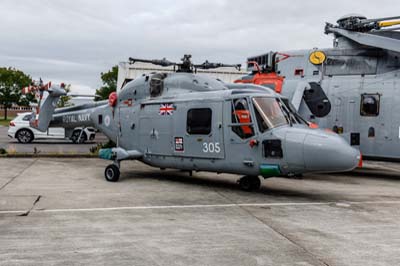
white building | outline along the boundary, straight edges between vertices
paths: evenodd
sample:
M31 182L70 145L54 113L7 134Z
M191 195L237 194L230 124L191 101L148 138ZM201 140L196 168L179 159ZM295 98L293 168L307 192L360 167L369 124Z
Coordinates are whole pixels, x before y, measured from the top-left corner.
M145 74L149 74L153 72L174 72L173 66L168 67L164 67L156 65L149 63L136 62L135 64L129 64L129 62L120 62L118 70L117 91L121 89L123 85L132 80ZM223 81L228 83L232 83L236 80L247 74L244 70L239 71L233 67L220 67L222 68L204 70L198 69L196 74L203 74L211 76L219 79Z

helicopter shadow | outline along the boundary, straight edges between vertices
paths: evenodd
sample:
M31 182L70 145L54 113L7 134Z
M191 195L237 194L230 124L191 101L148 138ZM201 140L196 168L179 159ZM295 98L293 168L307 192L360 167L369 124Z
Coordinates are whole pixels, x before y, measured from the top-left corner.
M299 200L304 201L318 202L325 201L334 201L343 200L343 195L338 195L330 194L326 191L318 191L314 190L311 192L295 186L292 188L271 186L267 183L269 179L266 180L258 190L250 191L243 191L236 181L241 177L239 176L235 179L221 179L216 176L208 177L193 174L193 176L189 176L187 172L175 171L151 172L138 172L134 171L125 176L124 180L134 179L138 180L139 179L145 180L152 179L162 182L173 183L195 186L202 188L210 188L217 192L234 192L235 194L250 195L259 195L268 196L268 198ZM295 182L298 180L292 180Z
M396 180L400 181L400 171L391 170L375 169L357 169L352 171L343 173L338 173L331 174L329 175L333 176L347 177L364 179L379 180Z

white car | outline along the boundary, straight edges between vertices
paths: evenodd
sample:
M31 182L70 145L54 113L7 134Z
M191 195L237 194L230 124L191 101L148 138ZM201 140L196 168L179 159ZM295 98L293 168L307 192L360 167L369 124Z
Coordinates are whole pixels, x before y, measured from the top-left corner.
M92 140L95 138L96 132L94 128L88 127L83 129L83 133L81 127L76 128L70 131L67 131L63 128L58 127L56 128L49 128L46 132L42 132L35 129L30 126L29 122L32 116L32 113L19 113L17 117L10 122L8 132L8 136L11 138L15 138L21 143L29 143L36 139L69 139L76 143L83 143L88 140Z

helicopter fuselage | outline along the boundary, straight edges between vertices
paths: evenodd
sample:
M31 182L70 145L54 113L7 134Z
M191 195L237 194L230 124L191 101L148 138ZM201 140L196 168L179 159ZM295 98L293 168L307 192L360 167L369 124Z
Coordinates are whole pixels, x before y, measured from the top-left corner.
M118 94L111 94L108 103L104 102L55 110L50 126L61 125L67 128L75 127L79 124L97 128L117 144L117 148L100 150L100 157L115 161L106 168L105 176L108 181L118 181L120 162L124 160L139 160L154 167L165 168L172 168L190 171L206 171L246 175L253 178L241 178L243 184L249 180L259 186L257 175L265 177L296 175L309 172L338 172L351 170L359 164L360 154L335 133L317 129L312 129L286 104L287 99L267 88L250 84L227 84L212 78L191 73L158 73L143 76L126 84ZM47 111L42 109L41 114Z
M152 86L152 82L160 77L146 76L135 80L127 84L119 93L117 103L114 107L106 105L95 110L91 114L92 121L99 129L126 151L136 151L142 155L139 159L148 164L162 168L174 168L186 170L221 172L250 175L276 176L309 172L323 172L349 170L358 164L359 154L333 133L311 129L298 121L288 121L283 108L280 96L267 88L251 85L228 85L213 79L192 74L176 73L163 78L161 82ZM269 115L278 115L277 122L266 125L261 129L262 124L268 124ZM269 104L276 109L267 114L259 114ZM337 154L343 153L343 157Z

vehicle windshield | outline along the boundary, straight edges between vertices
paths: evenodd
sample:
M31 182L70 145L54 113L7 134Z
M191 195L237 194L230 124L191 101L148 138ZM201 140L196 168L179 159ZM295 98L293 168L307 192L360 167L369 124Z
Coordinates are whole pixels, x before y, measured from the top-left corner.
M287 114L283 110L283 103L276 98L266 97L257 97L253 99L253 103L255 107L255 111L258 125L261 132L263 132L269 129L289 124L290 123L290 119Z
M24 121L30 121L32 117L32 114L26 114L28 115L24 115L22 119Z

